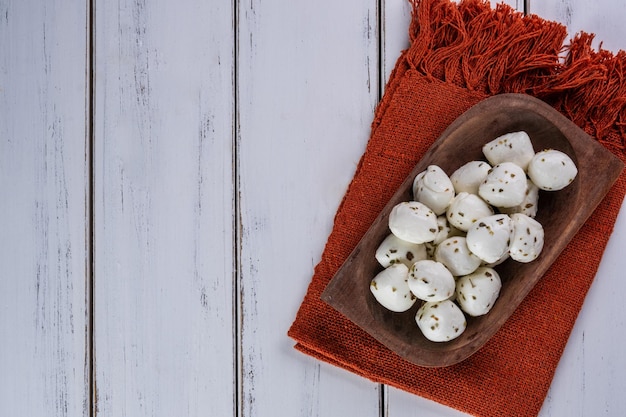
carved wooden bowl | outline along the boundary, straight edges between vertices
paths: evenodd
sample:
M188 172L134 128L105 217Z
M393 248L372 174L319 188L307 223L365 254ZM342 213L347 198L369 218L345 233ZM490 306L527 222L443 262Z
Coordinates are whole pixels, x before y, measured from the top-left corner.
M323 292L322 299L390 349L412 363L428 367L439 367L452 365L465 359L480 349L512 314L591 214L622 171L623 163L595 140L547 104L531 96L519 94L503 94L483 100L463 114L447 128L412 171L393 196L354 250ZM400 202L412 200L412 183L415 176L432 164L438 165L449 175L462 165L471 160L484 160L482 145L503 134L521 130L527 131L532 141L535 151L551 148L567 153L577 165L579 172L574 181L562 190L554 192L540 192L537 219L543 226L545 233L544 248L539 258L529 264L508 260L496 267L502 279L502 287L499 298L489 313L479 317L467 317L467 328L461 336L449 342L431 342L423 336L415 321L415 313L421 302L406 313L394 313L379 305L370 291L370 281L382 268L375 259L375 250L389 233L388 216L392 208Z

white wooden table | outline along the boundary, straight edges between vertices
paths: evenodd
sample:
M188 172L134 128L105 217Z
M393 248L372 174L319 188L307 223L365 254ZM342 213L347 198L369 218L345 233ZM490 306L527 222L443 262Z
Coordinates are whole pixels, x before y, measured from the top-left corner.
M421 417L462 415L456 411L388 387L381 386L296 352L286 335L321 254L337 208L365 146L374 110L399 51L406 46L410 10L405 0L355 0L306 2L282 0L117 0L0 0L0 417L78 416L360 416ZM543 408L541 416L626 416L626 335L625 279L626 213L622 212L597 276L576 325ZM626 49L626 3L620 0L530 0L531 12L565 23L571 31L595 32L608 50Z

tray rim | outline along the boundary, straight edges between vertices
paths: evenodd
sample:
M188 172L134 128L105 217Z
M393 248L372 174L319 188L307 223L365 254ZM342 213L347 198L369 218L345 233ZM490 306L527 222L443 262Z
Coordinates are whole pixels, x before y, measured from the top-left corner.
M624 168L623 162L616 156L555 109L541 100L526 94L506 93L485 98L467 110L448 126L417 163L411 172L396 191L327 285L321 295L321 299L388 348L410 362L420 366L433 367L449 366L460 362L477 352L500 328L510 317L579 230L608 192ZM585 213L578 217L576 224L569 224L567 232L569 238L560 246L547 265L528 287L517 303L503 320L486 334L478 336L457 348L447 350L445 356L432 353L442 349L419 349L414 346L400 346L392 339L371 330L376 320L372 315L363 314L363 309L356 309L346 303L345 297L338 293L341 284L350 279L349 271L351 264L358 256L364 241L371 235L375 226L381 227L378 223L387 216L399 194L405 194L406 186L421 169L433 162L432 157L446 139L465 123L486 110L491 110L494 105L498 108L522 109L534 112L548 120L559 130L572 146L577 156L580 149L591 148L601 156L606 176L603 176L602 191L594 194L592 203ZM442 343L430 342L438 347ZM436 356L442 356L440 361Z

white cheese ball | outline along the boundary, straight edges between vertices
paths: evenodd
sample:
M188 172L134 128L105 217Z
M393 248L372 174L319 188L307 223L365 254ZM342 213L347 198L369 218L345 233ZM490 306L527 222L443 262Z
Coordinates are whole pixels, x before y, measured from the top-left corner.
M496 165L505 162L512 162L519 166L525 171L530 161L535 154L532 143L528 134L524 130L503 135L485 144L482 149L485 156L492 165Z
M455 189L456 193L465 192L472 194L478 194L478 187L485 179L491 167L488 162L480 161L470 161L459 168L449 177Z
M521 204L525 197L527 188L527 182L526 175L523 169L514 163L508 162L503 162L493 167L491 171L483 182L479 187L479 196L484 199L487 203L497 207L513 207Z
M521 204L513 207L505 208L501 208L501 212L508 214L521 213L526 215L532 218L536 217L537 212L538 208L539 192L539 188L529 179L527 179L527 190L524 199Z
M528 174L531 180L542 190L555 191L563 189L573 181L577 174L577 167L568 155L560 151L552 149L548 149L535 154L528 166Z
M447 211L446 215L449 223L453 226L462 231L466 232L470 227L474 223L479 219L493 214L493 210L485 201L475 194L470 194L465 192L461 192L454 197Z
M512 222L514 226L514 232L512 236L512 243L509 252L511 258L519 262L526 263L530 262L536 259L542 251L544 243L544 231L542 225L532 218L520 213L511 215Z
M443 263L454 276L459 276L466 275L476 270L481 263L481 259L472 253L469 249L466 242L466 238L461 236L453 237L447 239L436 247L434 259L438 262Z
M499 295L502 286L500 277L494 269L486 267L481 267L471 274L458 278L456 285L456 301L464 312L471 316L480 316L488 313L495 303Z
M375 256L381 266L386 268L395 263L401 262L408 267L410 267L416 262L423 259L427 259L426 247L422 244L418 244L405 241L399 238L393 234L389 234L379 246L375 254Z
M419 308L416 314L416 321L419 328L427 339L434 342L443 342L452 340L459 336L465 331L467 324L466 319L462 311L455 303L450 300L444 300L437 302L426 302Z
M437 165L430 165L426 170L416 176L413 183L413 190L414 200L422 203L429 207L435 214L439 215L443 214L454 196L454 188L447 174Z
M370 289L376 300L384 307L394 312L404 312L411 308L417 300L408 287L408 274L409 270L407 266L401 263L397 263L390 266L379 273L370 283Z
M389 227L392 233L401 239L413 243L422 243L434 241L438 229L437 222L437 217L431 209L419 202L412 201L410 202L401 202L393 208L389 216Z
M431 260L423 260L417 262L410 268L408 284L410 290L417 298L426 301L441 301L449 298L455 293L455 280L451 272L441 263Z
M482 260L488 263L495 263L508 253L513 233L513 223L508 215L504 214L497 214L491 216L485 217L474 223L467 233L466 237L467 245L470 251Z

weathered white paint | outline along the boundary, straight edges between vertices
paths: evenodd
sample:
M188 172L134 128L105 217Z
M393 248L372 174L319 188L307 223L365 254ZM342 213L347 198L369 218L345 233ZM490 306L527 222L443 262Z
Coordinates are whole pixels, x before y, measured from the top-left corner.
M378 416L378 385L314 360L293 350L293 341L286 336L323 249L337 208L364 150L378 96L378 2L361 0L308 2L270 1L239 2L238 38L239 183L241 223L242 405L242 416Z
M626 332L626 306L619 295L626 293L624 245L626 241L626 212L622 206L615 229L603 258L599 271L591 287L558 368L542 411L541 416L626 416L626 395L624 397L626 360L622 346ZM616 52L620 49L626 50L626 27L622 21L626 13L626 2L614 0L601 0L593 2L578 0L553 2L533 2L532 12L546 18L561 22L567 26L570 38L580 31L597 34L593 45L597 48L602 41L602 47Z
M381 42L382 86L387 82L392 71L401 52L409 47L408 29L411 19L412 8L411 3L407 0L381 0L382 5L381 24L382 37ZM507 4L517 10L524 11L523 0L515 0L497 1L491 0L491 4L495 6L496 4L501 3Z
M98 416L228 416L234 412L233 259L233 215L232 156L234 103L233 84L234 51L233 8L228 2L184 1L122 1L116 2L96 1L95 200L95 372Z
M456 417L464 414L392 388L378 385L294 351L286 332L296 313L331 228L334 215L368 139L374 109L400 51L406 47L410 7L405 0L326 2L158 0L96 1L94 218L90 218L87 57L87 1L0 1L0 336L0 416L36 416L327 416ZM626 238L626 216L623 212L556 375L541 416L626 415L623 341L625 308L615 297L625 291L623 245ZM572 33L581 29L596 33L606 49L624 48L623 3L617 0L533 2L530 11L568 24ZM96 409L90 411L89 252L90 221L94 229L94 352ZM521 9L522 0L507 1Z
M626 210L622 207L615 229L605 253L597 275L591 287L562 357L542 411L541 416L626 416L626 399L624 395L626 360L623 347L624 334L626 334L626 308L620 299L620 295L626 292L626 284L623 271L626 270L626 261L624 257L624 243L626 239Z
M411 21L412 7L408 0L382 0L381 31L382 31L381 56L382 73L381 88L383 90L402 51L406 49L410 46L409 35L409 26Z
M626 26L622 23L626 15L626 2L618 0L599 0L592 2L584 0L556 0L547 2L535 0L532 3L531 12L540 16L563 23L568 27L570 37L578 32L583 31L596 34L593 46L597 48L601 41L603 48L616 52L621 49L626 51Z
M0 416L87 416L89 411L89 372L86 276L88 251L86 217L88 189L86 125L86 7L84 1L0 1L0 342Z

